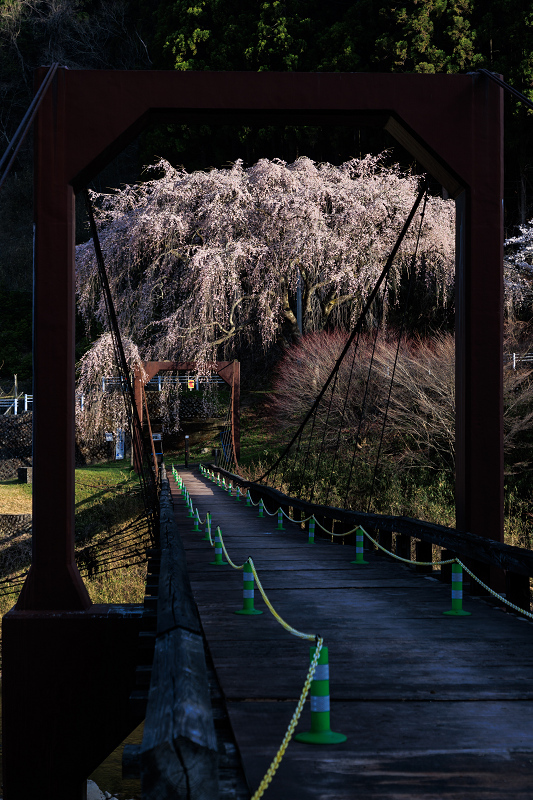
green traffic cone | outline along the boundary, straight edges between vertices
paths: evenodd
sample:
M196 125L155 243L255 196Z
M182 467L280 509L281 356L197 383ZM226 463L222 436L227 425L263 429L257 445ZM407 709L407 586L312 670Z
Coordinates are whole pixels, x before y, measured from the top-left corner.
M225 561L222 554L223 552L221 544L220 535L220 528L217 528L215 535L215 561L209 563L212 565L228 565L228 562Z
M245 615L259 615L263 613L261 610L256 610L254 606L254 575L252 571L249 562L247 562L243 571L243 608L233 612L236 614Z
M463 589L462 566L456 562L452 564L452 610L444 611L443 614L451 616L470 616L472 612L464 611L462 607L463 595Z
M202 541L210 541L210 513L208 512L206 513L205 532Z
M345 742L347 738L344 734L333 732L330 727L329 667L328 662L328 647L322 647L310 690L311 710L311 731L299 733L293 737L299 742L315 744L333 744ZM312 661L317 647L310 647L310 660Z
M359 526L356 531L356 559L349 563L356 565L368 565L368 561L364 560L363 556L363 552L364 530Z
M196 508L194 526L191 532L201 532L200 526L200 522L198 510Z

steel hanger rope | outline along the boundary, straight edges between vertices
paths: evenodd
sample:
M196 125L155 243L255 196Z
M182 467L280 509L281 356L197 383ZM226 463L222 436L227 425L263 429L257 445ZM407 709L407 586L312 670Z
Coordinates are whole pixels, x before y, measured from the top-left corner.
M264 481L272 471L286 455L313 414L335 376L346 353L349 349L354 339L361 330L368 311L372 305L386 276L390 270L393 262L426 190L427 182L426 177L419 191L412 208L394 245L379 278L367 299L356 324L345 345L337 361L325 383L299 427L284 451L273 465L259 478L258 482Z
M378 471L390 403L401 343L405 329L405 322L409 306L415 275L415 266L420 240L427 202L428 195L426 191L423 207L421 213L419 228L415 248L412 259L411 266L411 273L409 281L408 292L402 316L402 320L398 336L398 339L388 393L383 419L379 444L368 498L368 502L366 510L369 514L372 503L374 489Z

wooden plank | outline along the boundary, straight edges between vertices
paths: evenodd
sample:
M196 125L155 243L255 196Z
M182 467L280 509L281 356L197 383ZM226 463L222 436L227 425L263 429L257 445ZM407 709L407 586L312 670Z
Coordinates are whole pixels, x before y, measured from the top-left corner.
M141 752L141 782L143 797L149 800L174 800L177 796L200 800L211 800L218 797L217 745L206 676L206 669L202 636L178 628L157 638Z
M268 497L272 507L286 503L305 512L307 516L314 513L317 517L326 516L362 526L367 532L388 531L411 536L440 546L453 551L463 558L469 558L504 569L509 569L518 574L533 576L533 551L508 545L470 533L406 517L372 514L316 505L293 497L288 498L280 492L267 486L254 484L217 467L220 473L229 477L241 486L251 488L254 500L261 496ZM210 464L210 468L214 469L214 465Z
M442 613L451 607L451 586L370 550L367 567L355 568L349 564L353 550L324 540L308 546L306 533L277 532L273 518L258 519L257 511L236 503L220 490L205 494L213 486L193 472L181 471L200 513L210 510L221 529L231 557L238 561L252 554L267 594L279 614L297 629L324 635L330 656L332 727L348 735L348 743L336 747L316 748L292 742L267 793L273 798L297 797L301 800L353 798L355 781L357 796L388 800L425 800L429 797L470 800L527 797L533 780L533 735L527 722L529 704L533 700L531 623L477 598L464 598L472 617L452 618ZM241 604L242 574L228 567L211 567L212 551L199 534L192 533L183 508L176 511L183 538L191 584L251 789L255 790L281 742L305 680L309 659L309 643L289 635L266 609L256 589L255 607L265 611L261 616L245 617L232 613ZM513 774L509 788L501 789L506 763ZM299 729L309 728L308 703Z
M164 468L160 504L160 569L157 602L157 629L154 633L154 652L147 698L146 718L140 754L142 795L147 800L169 800L176 797L186 797L190 800L215 800L219 796L217 743L210 700L202 634L198 613L189 581L185 553L178 532L169 485ZM155 598L146 598L153 603Z
M448 704L391 702L333 703L331 714L333 729L344 732L349 738L345 744L318 748L293 741L268 791L271 800L293 798L312 800L352 800L356 797L395 800L412 800L416 798L447 800L531 800L530 710L527 702L511 706L505 703L452 703ZM228 709L241 751L246 753L247 774L252 787L257 787L270 763L272 753L287 727L294 709L293 703L228 703ZM308 710L296 730L309 729ZM454 741L449 740L450 728L454 731ZM255 719L254 726L247 724L251 716ZM420 730L427 733L421 743ZM272 750L267 749L265 742L271 742ZM499 736L504 733L504 744Z

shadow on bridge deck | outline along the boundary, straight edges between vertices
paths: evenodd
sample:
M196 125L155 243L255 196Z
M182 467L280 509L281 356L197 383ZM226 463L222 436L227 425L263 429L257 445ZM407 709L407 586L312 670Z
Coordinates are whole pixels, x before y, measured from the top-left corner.
M533 641L531 623L476 598L464 600L471 617L457 618L442 615L450 606L450 587L376 553L368 553L368 567L352 567L353 549L321 540L310 546L305 533L285 521L286 531L276 531L276 518L259 519L256 508L246 508L195 471L179 469L202 520L207 510L212 513L213 529L220 525L229 555L238 565L252 556L265 591L278 613L291 625L307 633L320 633L329 649L332 729L346 734L348 742L330 747L291 742L279 769L265 795L269 800L342 800L346 798L489 800L531 800L533 793ZM242 574L228 566L212 567L213 550L193 528L173 478L170 480L176 516L185 548L193 591L251 791L255 791L281 743L305 681L309 659L308 643L289 635L268 612L256 588L256 607L266 612L261 616L239 616L231 613L242 606ZM308 701L297 730L309 730L310 714Z

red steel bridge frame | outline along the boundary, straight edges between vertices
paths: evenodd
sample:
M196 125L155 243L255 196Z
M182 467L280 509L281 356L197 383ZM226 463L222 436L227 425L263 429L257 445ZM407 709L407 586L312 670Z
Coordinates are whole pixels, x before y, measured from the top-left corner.
M231 387L231 419L232 445L235 458L238 462L240 454L240 362L234 361L225 361L215 362L215 372ZM161 371L185 371L194 373L198 366L193 362L150 361L142 363L147 377L142 378L140 369L136 369L134 377L135 381L134 386L135 400L140 422L143 423L143 407L142 390L144 385ZM138 468L142 454L136 452L134 447L134 465Z
M74 559L74 347L75 285L74 197L93 177L150 122L345 125L383 125L457 201L456 333L457 475L456 487L457 527L501 542L503 534L502 305L503 91L486 76L332 73L254 73L134 71L81 71L59 68L39 110L35 130L34 414L33 533L32 564L16 607L5 616L3 637L4 799L82 800L86 775L122 740L136 721L127 709L135 658L136 616L119 606L94 606L90 600ZM50 364L54 365L54 393L50 392ZM39 85L47 70L37 70L36 81Z

